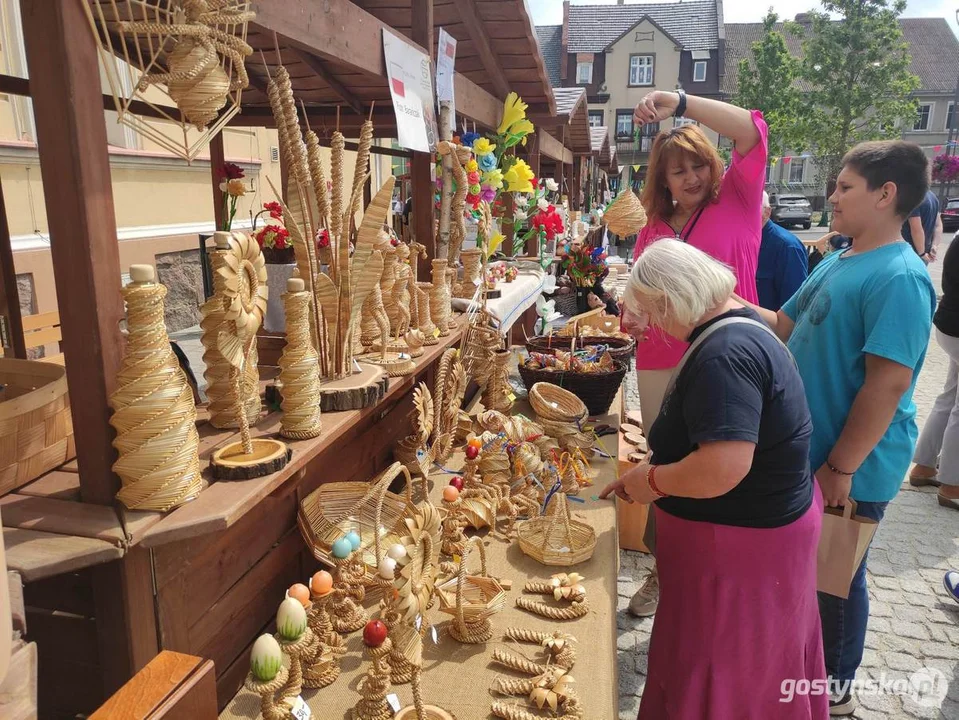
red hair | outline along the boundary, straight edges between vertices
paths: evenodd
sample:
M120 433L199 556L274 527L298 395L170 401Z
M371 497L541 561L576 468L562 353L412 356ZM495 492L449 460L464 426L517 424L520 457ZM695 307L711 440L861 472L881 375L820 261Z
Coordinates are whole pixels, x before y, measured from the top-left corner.
M666 181L666 171L671 159L693 158L699 160L710 167L711 186L707 202L714 202L718 197L724 170L723 162L716 149L699 127L694 125L687 125L660 132L654 139L644 188L641 195L641 201L650 219L669 219L674 213L673 198Z

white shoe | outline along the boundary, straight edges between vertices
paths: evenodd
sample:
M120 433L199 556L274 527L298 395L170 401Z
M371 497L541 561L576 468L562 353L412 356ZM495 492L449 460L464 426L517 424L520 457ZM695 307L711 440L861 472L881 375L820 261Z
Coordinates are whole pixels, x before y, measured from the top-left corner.
M955 571L948 571L945 575L943 581L944 586L952 599L959 603L959 572Z
M658 608L659 596L659 591L658 574L655 568L648 574L644 583L631 599L628 608L629 613L634 616L640 618L653 616Z

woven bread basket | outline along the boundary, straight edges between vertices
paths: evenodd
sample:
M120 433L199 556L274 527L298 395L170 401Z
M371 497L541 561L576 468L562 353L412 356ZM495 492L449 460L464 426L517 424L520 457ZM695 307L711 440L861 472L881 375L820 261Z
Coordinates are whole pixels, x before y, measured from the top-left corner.
M530 387L528 393L528 399L535 413L544 420L556 422L576 423L586 417L588 413L586 405L573 393L549 382L537 382Z

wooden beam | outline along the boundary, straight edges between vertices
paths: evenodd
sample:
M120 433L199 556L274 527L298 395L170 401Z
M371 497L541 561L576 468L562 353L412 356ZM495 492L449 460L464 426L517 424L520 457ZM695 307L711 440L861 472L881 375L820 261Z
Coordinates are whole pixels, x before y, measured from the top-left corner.
M121 294L118 244L97 52L81 4L70 0L21 0L27 59L31 77L44 79L32 88L37 130L37 139L65 352L68 357L67 376L73 414L82 500L111 505L120 484L111 467L115 459L107 400L113 389L122 354L119 325L124 316Z
M225 216L224 195L219 186L222 179L220 172L225 163L225 156L223 130L212 138L209 145L210 159L210 169L215 222L215 228L220 229L224 227Z
M26 359L27 357L16 275L2 186L0 186L0 314L6 322L5 333L6 337L3 343L4 356Z
M561 142L545 131L539 131L535 134L538 139L538 150L548 157L566 164L572 164L573 160L573 155L570 149L564 146Z
M488 129L494 129L499 125L503 111L503 102L492 95L462 75L456 74L454 78L454 83L457 113Z
M294 54L321 79L351 108L360 116L367 117L362 104L339 80L337 80L322 61L314 55L294 47Z
M457 9L469 36L475 46L496 93L501 99L505 99L510 91L510 87L496 54L493 52L485 26L477 14L474 0L454 0L454 4Z

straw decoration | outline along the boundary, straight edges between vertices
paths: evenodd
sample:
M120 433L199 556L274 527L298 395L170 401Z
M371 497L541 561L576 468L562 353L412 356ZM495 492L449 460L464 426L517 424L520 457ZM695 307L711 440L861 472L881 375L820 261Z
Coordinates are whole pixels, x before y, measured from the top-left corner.
M530 404L537 415L541 420L563 423L577 423L582 420L588 415L588 410L582 400L569 391L551 383L539 382L533 385L528 394Z
M167 291L163 285L149 281L129 283L122 291L127 307L128 336L126 353L117 376L116 389L109 399L114 412L109 421L118 434L113 443L120 456L113 468L123 483L117 497L129 509L166 511L196 497L203 488L198 456L198 437L192 391L171 348L165 326L163 301Z
M647 224L647 215L639 199L631 189L627 189L608 205L603 216L603 222L617 235L624 237L638 233Z
M575 662L576 656L574 645L576 638L571 635L557 631L549 633L530 630L523 628L507 628L504 634L506 638L517 642L538 644L547 650L550 656L550 663L570 670Z
M368 118L361 127L356 154L356 159L350 203L343 221L344 228L349 228L352 220L360 209L364 186L369 176L369 166L370 152L373 136L373 123Z
M435 257L432 261L432 289L430 295L430 312L433 322L439 330L442 337L448 336L450 332L451 294L447 280L448 260Z
M317 134L309 129L306 134L307 157L309 172L318 206L319 216L317 220L318 227L328 229L330 224L330 213L329 192L321 158L320 145ZM303 116L306 116L305 107Z
M382 645L375 647L367 647L371 662L371 667L360 683L361 698L353 709L351 716L354 720L390 720L393 716L393 711L385 698L391 686L391 670L388 660L393 648L391 640L388 636Z
M506 594L499 582L488 574L485 546L480 538L474 537L468 541L460 561L457 577L444 583L438 590L442 610L454 616L450 628L450 635L459 642L473 644L484 643L492 638L491 616L505 608ZM466 569L470 552L475 545L479 550L481 569L479 575L468 575ZM449 591L455 587L455 599L449 598Z
M508 381L509 373L509 363L512 356L510 350L497 350L493 355L488 381L483 389L481 402L485 408L503 413L508 413L514 402L511 398L512 392Z
M544 565L570 566L587 560L591 557L596 545L596 532L590 525L570 519L567 497L563 492L557 492L551 499L546 514L520 523L517 528L517 533L520 547L523 552Z
M318 356L310 340L309 311L312 295L305 291L303 280L294 278L288 282L288 291L283 297L285 307L287 334L285 347L279 360L283 415L280 434L290 439L306 439L318 436L321 432L319 367Z
M337 129L332 135L331 146L331 171L332 193L331 199L332 203L331 210L331 244L342 242L343 228L343 163L345 147L345 140L343 134ZM334 257L339 261L337 247L334 247ZM338 267L338 271L343 268Z
M261 710L264 720L289 720L289 706L285 701L286 695L281 692L287 687L289 680L289 672L286 667L281 666L278 673L272 680L265 682L259 681L252 672L248 673L244 685L250 691L261 696Z

